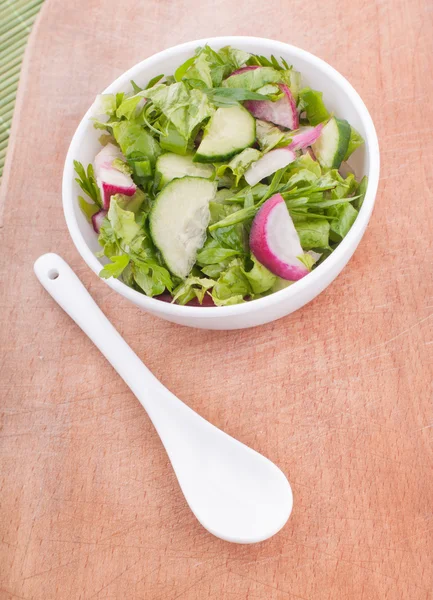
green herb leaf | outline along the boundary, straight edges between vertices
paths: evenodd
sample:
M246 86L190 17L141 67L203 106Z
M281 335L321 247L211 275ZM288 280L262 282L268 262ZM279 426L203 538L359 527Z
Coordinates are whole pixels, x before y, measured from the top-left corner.
M343 160L347 161L348 159L355 150L364 143L364 140L360 133L354 128L351 125L351 130L348 148Z
M299 95L299 103L298 110L305 112L308 120L311 125L314 126L330 118L330 114L326 108L322 98L323 94L308 87L300 90Z
M164 74L160 74L152 78L148 83L145 89L147 89L146 90L151 88L154 86L164 78Z
M253 263L253 268L247 272L243 270L245 276L249 282L254 294L261 294L271 289L278 278L259 262L257 260L252 254L251 259Z
M79 185L85 194L87 194L96 205L100 208L102 208L101 196L99 188L97 184L93 169L93 165L89 164L86 172L82 164L74 159L74 168L78 176L76 179L76 181Z
M79 205L88 222L91 223L92 219L92 216L98 212L99 212L100 208L100 207L93 203L91 204L85 201L83 197L78 195L78 199Z
M129 259L128 255L124 254L117 256L112 256L110 259L112 262L106 265L102 269L99 274L100 277L106 279L113 277L118 278L122 273L129 263Z
M226 106L233 105L248 100L268 100L268 97L261 94L240 88L228 88L222 87L220 88L208 89L204 90L211 102L217 106Z

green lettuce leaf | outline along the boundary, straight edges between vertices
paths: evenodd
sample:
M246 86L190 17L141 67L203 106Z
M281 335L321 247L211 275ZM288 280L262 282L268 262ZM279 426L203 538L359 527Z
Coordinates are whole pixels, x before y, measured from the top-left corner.
M249 283L254 294L261 294L270 290L276 282L277 277L261 264L257 260L252 254L251 259L253 263L253 267L249 272L242 270Z
M360 133L354 128L351 125L351 130L348 148L345 156L343 160L347 161L348 159L355 150L364 143L364 140Z
M158 143L150 133L143 128L140 124L127 121L121 121L112 124L113 134L125 157L132 162L132 166L134 169L134 161L140 162L144 160L148 160L153 168L157 158L161 153L161 149Z
M150 89L145 91L146 97L150 99L173 124L181 135L186 139L189 139L196 127L212 115L215 110L209 102L207 95L198 89L188 89L184 82L178 82L168 86L159 84Z
M231 262L228 268L221 274L212 290L212 297L216 305L218 306L230 304L235 304L243 301L244 297L250 295L252 292L251 286L243 270L243 264L240 259L236 259Z
M359 184L356 192L358 196L353 205L359 211L363 203L367 189L368 181L368 177L364 176Z
M106 257L110 258L113 256L118 255L122 253L122 249L118 239L108 218L105 216L100 227L100 232L98 238L99 243L102 248L97 254L98 257L106 256Z
M97 116L104 115L112 116L116 113L117 103L115 94L99 94L96 98L92 107L91 111L93 116Z
M160 142L161 148L167 151L175 153L181 155L187 154L188 150L188 140L181 135L176 128L171 122L168 122L167 128L165 132L160 134Z
M144 192L138 187L136 191L132 197L121 194L116 194L111 197L114 199L118 207L123 210L132 212L136 215L142 207L146 200L148 203L148 198ZM149 208L148 209L146 212L148 212Z
M263 155L260 151L253 148L247 148L235 156L228 164L219 166L216 173L218 177L223 176L226 170L230 169L235 177L235 185L238 186L240 180L251 164L259 159Z
M215 285L215 281L213 279L203 278L195 276L190 276L173 290L173 302L183 305L187 304L191 300L196 297L201 304L206 293L210 289Z
M107 279L111 277L118 278L122 273L129 263L129 255L124 254L117 256L110 257L111 263L105 265L98 275L102 278Z
M237 49L230 46L225 46L218 51L217 54L222 61L225 66L224 76L228 76L232 72L244 66L251 56L252 55L242 50Z
M197 264L202 266L218 264L227 259L232 258L238 255L243 251L236 248L224 247L221 244L219 240L209 237L206 241L202 249L197 253Z
M143 91L136 94L125 99L124 99L120 106L117 108L116 113L117 118L121 119L123 117L128 120L136 118L143 108L145 104L146 100L143 95Z
M276 126L270 123L257 119L256 122L256 132L257 140L261 149L265 153L278 146L284 146L290 144L291 138L289 134L282 131Z
M308 270L311 271L313 267L316 262L315 258L310 254L309 253L305 253L301 255L296 258L301 261Z
M294 162L289 165L290 169L287 171L291 175L304 169L308 170L312 173L318 178L322 176L322 170L320 164L312 158L310 154L307 153L297 158Z
M330 224L325 218L321 219L313 218L306 216L301 217L297 216L293 217L294 224L300 239L300 242L303 250L309 250L329 247L329 240Z
M132 272L133 278L138 287L144 291L146 295L151 296L162 294L166 288L170 290L172 289L172 282L170 274L168 270L153 261L141 262L143 261L134 261Z
M335 181L336 185L329 193L330 197L334 199L338 199L345 198L355 193L357 189L358 185L354 176L351 172L345 180L336 169L331 169L333 170L328 171L328 175L332 177Z
M298 102L300 89L301 89L301 82L302 80L301 73L297 71L292 68L285 70L281 73L282 80L290 89L296 103Z
M322 92L317 91L307 87L299 90L299 104L298 108L301 112L305 112L308 120L311 125L314 126L330 118L330 114L324 104L322 97L323 96Z
M135 216L134 212L122 209L119 205L115 197L112 197L110 203L110 207L107 215L113 229L118 239L119 239L126 245L130 245L134 238L140 234L141 228L135 220Z
M334 217L330 225L330 236L332 241L341 241L347 234L356 219L358 213L356 209L352 206L350 202L344 202L328 208L326 211L327 216Z
M202 81L207 87L211 88L213 85L213 81L211 71L211 66L205 53L202 51L196 58L192 65L185 71L184 77L188 79L192 79Z
M229 77L223 82L223 86L231 88L242 88L251 91L255 91L267 84L281 82L281 74L272 67L262 67L264 68L246 71Z

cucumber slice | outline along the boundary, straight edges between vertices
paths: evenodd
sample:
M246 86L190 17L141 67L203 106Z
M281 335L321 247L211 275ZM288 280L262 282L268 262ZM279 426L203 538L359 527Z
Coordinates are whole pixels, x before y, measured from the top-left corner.
M206 231L210 218L209 202L214 199L216 191L216 183L207 179L187 176L183 178L174 180L166 185L157 197L150 213L149 220L150 233L155 244L160 251L168 267L173 274L183 279L188 276L196 260L197 251L203 246L206 238Z
M206 178L210 178L214 172L214 168L212 165L204 164L198 164L193 162L193 154L183 156L173 153L166 153L158 157L156 164L156 170L160 176L159 189L174 179L188 176Z
M319 137L316 142L312 144L312 148L321 166L329 168L339 168L346 154L348 148L351 132L351 128L349 124L346 120L341 120L333 116L324 127Z
M218 108L210 120L205 129L204 136L194 157L194 162L210 163L217 162L225 162L244 149L253 145L255 141L255 118L243 107L238 105L225 108Z

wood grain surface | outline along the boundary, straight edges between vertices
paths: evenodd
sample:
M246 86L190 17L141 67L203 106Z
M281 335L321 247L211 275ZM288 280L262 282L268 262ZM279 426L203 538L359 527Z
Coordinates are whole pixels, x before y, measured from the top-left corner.
M47 0L33 32L22 77L2 191L4 209L0 251L1 270L0 599L45 600L221 600L425 600L433 598L433 400L432 163L433 84L432 5L429 0L265 1L119 0ZM251 34L288 41L321 56L349 78L370 109L379 134L383 165L377 203L369 228L353 259L334 283L312 303L291 316L262 328L237 332L208 332L184 328L150 317L114 293L87 268L75 250L66 230L61 204L61 171L69 139L95 94L126 69L152 53L188 39L222 34ZM105 360L41 287L32 273L33 260L46 251L57 251L71 264L106 314L158 378L207 419L275 461L286 472L294 490L294 511L286 527L271 540L257 545L239 546L220 541L203 530L188 509L159 440L142 408Z

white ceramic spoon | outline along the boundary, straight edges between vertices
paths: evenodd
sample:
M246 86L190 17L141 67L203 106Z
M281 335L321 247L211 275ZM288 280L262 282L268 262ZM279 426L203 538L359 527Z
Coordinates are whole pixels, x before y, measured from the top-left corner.
M186 500L199 522L211 533L224 540L240 543L260 542L274 535L284 526L292 510L293 499L290 484L280 469L266 458L223 432L198 415L163 386L144 365L111 324L93 300L76 275L63 259L54 253L42 255L35 263L34 270L39 280L45 289L89 337L131 389L147 412L160 437L167 452Z

